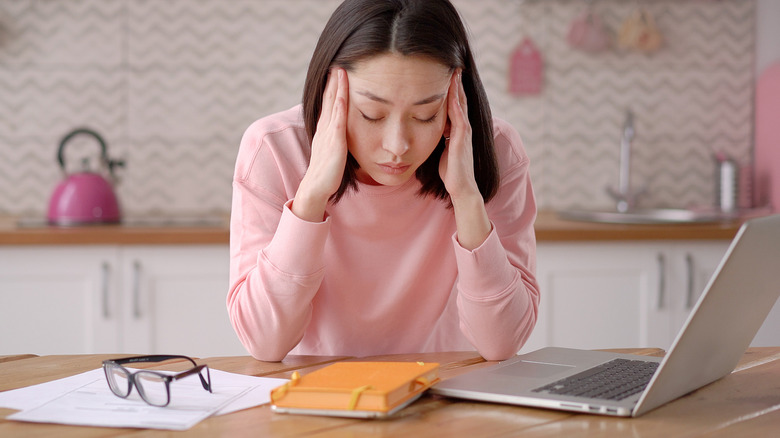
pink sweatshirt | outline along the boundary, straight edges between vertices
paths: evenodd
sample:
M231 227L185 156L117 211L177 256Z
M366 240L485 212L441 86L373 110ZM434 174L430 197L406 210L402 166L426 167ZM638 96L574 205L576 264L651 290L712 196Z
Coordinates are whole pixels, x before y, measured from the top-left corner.
M537 211L528 173L529 162L516 131L504 121L494 120L496 146L501 173L500 191L486 206L493 230L483 244L471 252L458 245L453 211L441 200L418 196L419 182L414 178L400 187L358 185L359 191L348 192L336 205L329 205L324 222L314 223L296 218L289 207L307 168L310 149L299 106L256 121L247 130L240 144L233 185L230 280L227 307L232 324L241 342L257 360L280 361L288 354L369 356L383 354L467 350L475 349L487 360L505 359L515 354L529 336L536 322L539 294L535 276L535 238L533 225Z

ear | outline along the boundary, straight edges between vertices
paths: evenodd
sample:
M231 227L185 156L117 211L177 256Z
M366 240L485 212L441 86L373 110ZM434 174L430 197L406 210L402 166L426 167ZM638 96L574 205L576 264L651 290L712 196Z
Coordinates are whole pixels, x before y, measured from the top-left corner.
M449 138L451 133L451 122L448 116L442 136L446 138Z

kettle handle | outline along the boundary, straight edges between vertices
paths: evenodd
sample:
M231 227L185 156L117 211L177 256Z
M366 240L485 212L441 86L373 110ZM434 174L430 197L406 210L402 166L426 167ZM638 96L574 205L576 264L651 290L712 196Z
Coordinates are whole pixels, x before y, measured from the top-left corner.
M64 173L66 171L63 151L66 144L69 141L74 137L81 134L86 134L95 138L100 145L101 151L101 159L104 164L109 165L110 163L107 154L107 147L105 142L101 136L96 132L87 128L79 128L66 135L61 141L58 149L57 158L60 166Z

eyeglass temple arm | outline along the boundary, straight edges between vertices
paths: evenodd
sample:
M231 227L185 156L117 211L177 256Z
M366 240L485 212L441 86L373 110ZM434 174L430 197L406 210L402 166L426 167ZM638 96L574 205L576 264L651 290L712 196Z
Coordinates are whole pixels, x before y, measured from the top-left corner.
M187 360L193 364L193 366L197 366L196 362L191 358L186 356L180 355L148 355L144 356L136 356L112 360L118 364L122 364L142 362L160 362L175 359L183 359Z
M171 376L171 380L175 380L189 376L197 373L200 380L204 389L212 393L210 377L210 372L208 366L204 364L183 372L179 373L175 375ZM204 368L208 376L208 383L201 373Z

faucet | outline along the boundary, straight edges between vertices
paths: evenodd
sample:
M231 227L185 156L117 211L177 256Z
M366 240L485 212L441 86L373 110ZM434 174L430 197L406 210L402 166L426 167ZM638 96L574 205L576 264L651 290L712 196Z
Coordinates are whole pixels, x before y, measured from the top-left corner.
M617 190L611 187L607 187L607 192L617 203L616 207L618 212L625 213L634 207L636 203L636 199L644 192L644 188L633 194L630 183L630 161L632 142L635 136L634 117L632 112L629 108L626 112L626 118L623 125L623 130L620 143L620 162L618 186Z

